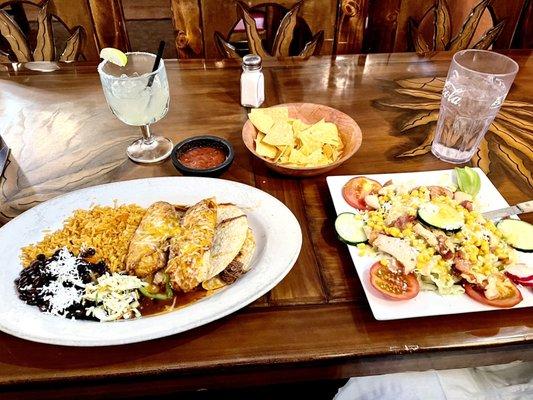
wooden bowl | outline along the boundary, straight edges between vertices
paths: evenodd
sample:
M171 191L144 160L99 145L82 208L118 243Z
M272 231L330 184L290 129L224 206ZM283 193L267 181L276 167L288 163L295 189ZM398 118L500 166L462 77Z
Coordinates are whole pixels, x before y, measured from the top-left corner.
M258 131L249 119L247 120L242 129L242 136L244 143L250 152L260 159L264 161L268 168L281 174L296 177L306 177L319 175L325 173L334 169L352 157L359 148L362 141L362 133L357 123L349 116L342 112L327 106L310 103L288 103L275 106L278 107L287 107L291 118L297 118L308 124L313 124L323 119L327 122L331 122L336 124L342 141L344 145L344 148L340 158L331 164L315 167L291 167L277 164L270 160L257 154L254 141L258 133Z

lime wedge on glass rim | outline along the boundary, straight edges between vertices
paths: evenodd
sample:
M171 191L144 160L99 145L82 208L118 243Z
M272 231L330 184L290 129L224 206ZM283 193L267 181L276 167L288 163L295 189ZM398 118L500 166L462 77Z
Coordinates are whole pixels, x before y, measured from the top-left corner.
M123 67L127 64L127 56L121 51L119 49L107 47L108 48L103 48L100 52L100 58L117 65Z

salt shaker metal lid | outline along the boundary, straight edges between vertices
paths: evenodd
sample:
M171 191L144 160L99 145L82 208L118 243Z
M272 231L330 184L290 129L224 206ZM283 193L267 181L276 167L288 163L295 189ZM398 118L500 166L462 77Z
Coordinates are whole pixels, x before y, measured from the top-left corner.
M243 57L243 70L251 71L256 70L260 70L262 67L262 60L260 56L255 54L248 54Z

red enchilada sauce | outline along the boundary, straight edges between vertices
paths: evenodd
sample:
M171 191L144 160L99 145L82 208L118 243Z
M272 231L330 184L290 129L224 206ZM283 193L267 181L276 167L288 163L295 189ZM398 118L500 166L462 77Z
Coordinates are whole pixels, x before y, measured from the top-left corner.
M226 155L224 151L218 148L207 146L200 146L189 149L179 156L179 162L188 168L199 169L208 169L217 167L226 160Z

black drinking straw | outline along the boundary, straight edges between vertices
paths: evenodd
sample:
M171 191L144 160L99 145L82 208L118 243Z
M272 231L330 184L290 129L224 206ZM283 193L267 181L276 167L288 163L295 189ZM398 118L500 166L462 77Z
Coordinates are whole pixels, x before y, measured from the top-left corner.
M163 53L165 45L165 41L160 41L158 50L154 64L152 71L152 73L156 71L159 67L160 61L163 55ZM151 75L148 82L147 87L151 87L153 83L154 77L155 79L155 74L154 74L152 75Z

